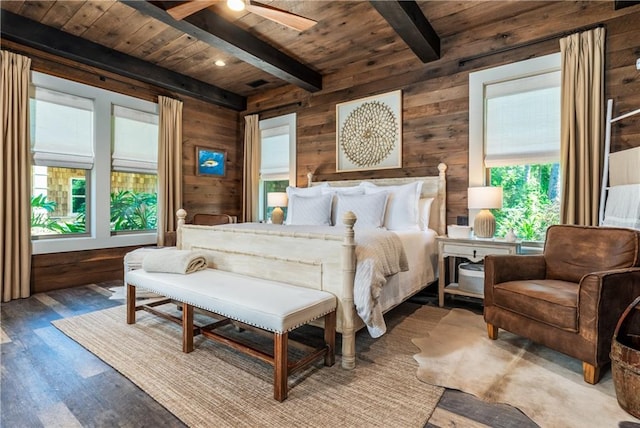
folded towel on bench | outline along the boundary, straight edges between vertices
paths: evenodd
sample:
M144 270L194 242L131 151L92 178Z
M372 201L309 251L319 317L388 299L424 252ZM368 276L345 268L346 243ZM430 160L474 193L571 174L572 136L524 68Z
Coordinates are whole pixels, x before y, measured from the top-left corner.
M207 268L207 262L204 254L196 251L172 249L163 249L163 250L150 252L143 258L142 267L146 272L159 272L168 273L187 274L202 270Z

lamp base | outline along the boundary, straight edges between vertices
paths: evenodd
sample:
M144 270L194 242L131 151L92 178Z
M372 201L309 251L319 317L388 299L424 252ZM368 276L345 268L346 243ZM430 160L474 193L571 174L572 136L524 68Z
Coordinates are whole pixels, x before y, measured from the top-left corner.
M492 238L495 233L496 223L495 218L491 212L486 209L482 209L476 216L474 222L474 233L476 237L483 238Z
M271 215L271 220L273 224L283 224L284 217L284 213L282 209L279 207L275 207Z

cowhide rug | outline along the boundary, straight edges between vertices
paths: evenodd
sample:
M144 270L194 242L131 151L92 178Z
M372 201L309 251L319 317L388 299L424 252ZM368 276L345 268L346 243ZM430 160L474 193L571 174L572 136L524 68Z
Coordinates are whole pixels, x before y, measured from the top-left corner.
M463 309L453 309L424 338L412 339L422 352L413 357L419 362L417 377L427 383L470 393L488 402L506 403L517 408L542 427L597 427L640 426L640 421L625 411L618 405L610 369L606 369L602 379L597 385L589 385L583 381L581 362L523 338L500 329L498 341L488 339L482 316Z

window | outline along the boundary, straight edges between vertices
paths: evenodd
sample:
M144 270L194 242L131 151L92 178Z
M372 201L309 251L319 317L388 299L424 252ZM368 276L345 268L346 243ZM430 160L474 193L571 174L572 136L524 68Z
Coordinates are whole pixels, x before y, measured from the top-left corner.
M79 215L85 213L86 199L86 177L73 177L70 179L70 183L69 187L70 189L69 200L69 215Z
M78 198L80 190L74 187L81 180L85 183L94 162L93 140L94 116L94 104L92 99L32 85L30 92L30 132L33 157L32 180L33 186L31 203L32 207L31 230L33 238L64 234L69 235L85 234L87 225L84 215L84 198L88 197L83 183L82 200Z
M295 185L295 179L296 175L295 168L296 153L295 149L296 133L296 114L287 115L260 121L261 145L261 160L259 194L259 219L266 221L271 218L271 213L275 207L269 207L267 203L267 194L273 192L284 192L289 185ZM286 219L286 207L281 207L284 213Z
M156 242L155 226L158 122L156 104L109 91L32 71L32 82L30 101L30 119L33 160L32 177L32 228L33 254L148 244ZM118 202L119 215L127 217L127 223L114 215L114 199ZM119 192L129 197L113 198ZM126 148L122 150L115 150L121 146ZM142 216L145 221L137 221ZM125 228L126 234L119 232Z
M528 241L543 241L548 226L559 222L560 201L559 184L560 118L560 54L547 56L494 68L470 74L470 135L469 186L493 185L503 187L503 208L494 212L497 225L496 236L504 236L511 229L522 239Z
M153 114L121 106L113 105L113 142L111 184L111 231L115 233L122 231L141 230L155 230L157 221L157 166L158 116Z

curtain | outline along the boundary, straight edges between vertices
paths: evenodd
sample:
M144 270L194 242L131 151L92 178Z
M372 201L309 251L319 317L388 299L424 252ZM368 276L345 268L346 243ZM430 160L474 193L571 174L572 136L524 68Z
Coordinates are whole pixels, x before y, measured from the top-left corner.
M259 120L258 115L247 115L245 119L244 156L243 199L243 220L246 222L258 221L258 193L260 162L260 143Z
M158 246L170 246L175 245L177 225L176 211L182 207L182 115L183 105L181 101L159 95L159 130L158 153L158 183L157 216Z
M2 150L1 155L2 175L0 179L0 187L2 195L0 202L0 274L2 282L2 301L6 302L13 299L29 297L30 293L31 248L30 231L31 161L29 127L29 108L30 58L2 50L0 54L1 67L0 76L0 114L2 118Z
M604 60L605 28L599 28L589 31L573 34L560 40L562 68L561 99L561 175L562 189L561 222L566 224L589 225L598 225L601 174L603 161L604 123Z

